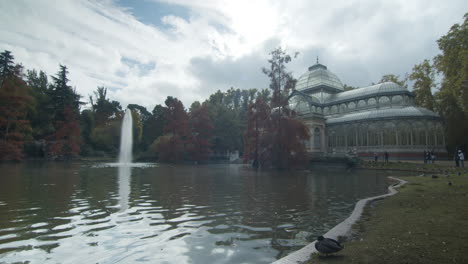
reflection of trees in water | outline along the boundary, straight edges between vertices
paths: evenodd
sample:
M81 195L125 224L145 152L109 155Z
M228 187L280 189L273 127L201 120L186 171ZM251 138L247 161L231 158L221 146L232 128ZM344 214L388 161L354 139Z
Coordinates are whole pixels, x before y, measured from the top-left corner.
M225 247L227 253L231 247L250 246L260 251L270 247L278 252L278 257L303 245L308 235L314 237L321 234L348 216L358 199L385 192L385 187L382 177L371 174L341 171L316 172L316 173L293 171L282 172L272 171L256 171L233 166L201 166L197 167L185 166L174 167L166 166L158 169L158 175L152 177L149 181L151 188L149 196L167 211L160 212L166 220L174 219L189 214L212 222L203 224L205 231L215 238L206 238L206 234L199 238L203 243L194 241L187 244L196 252L205 247L208 255L213 248ZM176 228L181 222L172 222L172 228ZM309 235L299 234L300 231L307 231ZM222 229L215 228L220 225L225 225ZM193 240L191 235L184 240ZM266 245L258 241L269 241ZM205 208L197 208L197 206L208 206ZM376 189L379 185L384 186Z
M5 177L0 187L3 202L22 200L29 205L40 204L40 217L31 221L40 222L42 216L70 216L79 214L80 219L90 222L104 218L119 210L115 204L120 203L121 211L128 207L129 219L137 215L139 219L147 218L138 224L149 228L148 239L155 243L166 243L166 247L187 247L187 256L195 262L214 262L228 258L231 263L262 259L268 262L304 245L308 236L317 236L348 216L358 199L385 192L385 179L374 172L362 172L328 171L324 172L274 171L256 171L237 165L181 166L161 165L155 168L134 168L124 171L114 168L100 168L92 169L80 167L81 164L69 165L63 163L35 170L12 167L5 172L19 177ZM6 212L5 206L0 206L3 221L9 221L19 213ZM56 221L51 227L71 222L66 219ZM55 185L45 188L43 183Z

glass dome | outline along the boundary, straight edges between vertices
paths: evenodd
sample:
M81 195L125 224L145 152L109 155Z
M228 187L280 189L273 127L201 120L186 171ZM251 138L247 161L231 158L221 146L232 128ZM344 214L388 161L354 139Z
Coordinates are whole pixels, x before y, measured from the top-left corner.
M339 78L333 73L328 70L327 67L318 63L308 68L308 72L307 72L300 76L296 84L296 90L301 91L310 91L315 89L313 88L330 88L333 90L344 91L343 85Z

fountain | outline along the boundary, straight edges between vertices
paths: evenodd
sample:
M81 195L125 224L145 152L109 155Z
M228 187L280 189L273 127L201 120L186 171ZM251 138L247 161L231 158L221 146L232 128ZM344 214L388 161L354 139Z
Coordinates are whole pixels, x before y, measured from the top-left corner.
M132 161L132 146L133 142L132 123L132 117L131 110L127 108L126 112L125 113L122 125L121 131L120 150L118 163L123 164L130 164Z
M118 173L119 177L119 185L120 207L120 212L126 211L128 208L128 202L130 191L130 177L131 173L132 153L133 136L132 129L132 114L130 109L126 109L122 125L121 131L120 150L118 163L119 165Z

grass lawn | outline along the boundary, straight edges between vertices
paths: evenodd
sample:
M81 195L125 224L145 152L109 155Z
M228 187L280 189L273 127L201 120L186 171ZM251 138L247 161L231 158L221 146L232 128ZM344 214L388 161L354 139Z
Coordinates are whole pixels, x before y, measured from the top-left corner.
M324 257L313 254L309 263L447 263L468 263L468 174L451 174L447 176L439 174L438 178L426 177L409 177L404 179L410 182L399 189L400 193L381 201L377 201L367 207L361 219L354 227L356 234L355 241L344 242L345 248L335 256ZM450 187L448 181L453 182Z

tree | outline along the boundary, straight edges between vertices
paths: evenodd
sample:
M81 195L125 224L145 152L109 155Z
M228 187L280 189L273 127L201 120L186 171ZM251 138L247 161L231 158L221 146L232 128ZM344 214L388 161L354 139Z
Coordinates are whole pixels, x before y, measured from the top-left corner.
M253 167L257 168L260 164L264 164L268 161L265 160L266 156L263 150L267 150L269 148L265 148L265 144L261 141L265 138L264 136L270 126L270 116L271 110L268 104L265 103L261 98L257 98L256 102L254 104L250 104L248 111L248 115L247 128L245 133L244 148L244 153L243 157L244 161L252 161Z
M425 59L421 64L414 65L412 73L409 76L409 80L414 81L413 90L416 96L415 100L417 105L424 107L431 110L434 110L434 99L432 94L432 90L435 86L434 75L434 68L430 65L429 60Z
M358 88L353 86L352 86L345 84L343 86L344 91L347 91L352 90Z
M92 110L90 109L86 109L81 112L80 117L80 127L82 143L83 143L81 149L80 147L81 153L81 155L90 155L92 150L92 135L94 127L94 114Z
M28 115L28 119L30 120L33 132L33 136L35 140L40 140L45 138L49 136L54 132L54 128L52 120L53 114L50 107L51 103L49 93L49 85L47 76L45 72L39 70L39 74L36 70L27 70L27 79L26 79L31 91L31 94L34 99L34 105Z
M115 101L110 101L107 97L107 88L103 87L97 87L97 89L94 93L94 98L90 95L90 101L94 114L94 118L96 126L100 126L111 120L112 117L116 117L121 111L122 113L122 108L119 102Z
M435 94L437 109L439 113L445 120L446 136L449 150L452 154L456 148L461 147L467 150L468 146L468 138L465 133L468 129L468 12L464 16L464 20L463 24L454 24L446 35L442 36L437 42L441 53L434 58L434 63L437 71L443 75L441 86L439 91Z
M67 159L74 158L78 156L80 152L80 127L79 122L76 115L73 111L71 107L65 106L62 115L64 119L56 122L57 129L54 134L51 142L49 148L49 154L52 158L57 159Z
M169 95L165 101L167 109L165 112L165 119L167 122L164 128L165 138L161 140L158 146L159 158L164 161L175 162L183 160L186 152L186 144L189 136L188 115L184 108L182 102L175 98L170 96Z
M213 127L212 148L216 156L222 156L231 151L240 150L242 147L242 132L238 112L237 110L230 108L225 104L226 100L224 100L224 93L218 92L215 95L216 100L212 100L214 96L210 96L210 100L205 102L209 116L212 121Z
M51 157L60 159L65 158L71 158L77 156L80 151L80 128L78 120L79 114L80 96L68 84L68 71L66 66L60 64L60 69L56 76L53 76L53 83L49 92L51 106L53 114L53 119L55 131L49 138L50 142L49 154Z
M0 160L21 160L23 156L23 150L24 140L31 134L31 128L27 117L28 109L32 102L32 98L29 94L29 88L26 83L22 78L22 65L12 66L13 62L12 60L13 56L8 52L1 53L0 62L2 69L0 79L1 83L0 88Z
M197 161L204 161L208 159L211 152L211 139L212 135L213 127L211 120L208 114L207 104L204 104L198 107L194 106L190 114L190 120L191 134L189 138L189 153L190 159Z
M10 51L6 50L1 53L0 54L0 77L2 81L0 85L4 85L3 84L4 79L12 74L13 74L15 66L14 63L14 58Z
M150 144L156 140L160 136L164 135L164 128L167 122L165 118L166 118L166 114L167 108L163 106L158 104L153 109L150 117L145 123L143 129L143 140L144 144Z
M378 83L391 82L395 83L403 87L407 88L407 83L406 85L407 78L406 78L402 80L398 79L401 77L399 75L389 74L385 75L384 74Z
M80 97L72 87L68 85L69 80L68 77L68 71L66 66L60 64L60 69L56 76L52 76L53 82L51 89L50 94L54 115L54 121L62 121L65 119L64 112L65 107L69 107L72 112L77 115L79 112L80 101Z
M251 156L254 149L254 166L257 159L258 165L264 167L275 167L280 169L284 169L302 165L307 160L306 155L306 150L303 141L309 138L308 128L299 120L295 119L295 113L288 108L288 98L290 91L294 88L296 80L292 76L286 69L286 66L293 58L279 47L270 53L271 57L268 61L271 67L262 69L263 73L267 75L270 79L270 84L269 86L272 91L272 96L269 108L265 107L264 103L260 99L249 111L249 120L245 143L246 154ZM259 129L259 115L263 115L261 117L263 123ZM267 114L265 114L266 109L270 109Z

